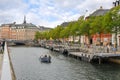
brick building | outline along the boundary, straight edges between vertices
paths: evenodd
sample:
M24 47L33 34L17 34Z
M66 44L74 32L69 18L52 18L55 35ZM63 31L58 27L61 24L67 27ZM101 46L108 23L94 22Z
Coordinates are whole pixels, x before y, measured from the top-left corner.
M31 23L26 23L26 19L24 16L24 20L22 24L16 24L15 22L10 24L2 24L0 27L0 39L4 39L15 40L34 40L35 35L36 31L39 31L39 29L37 28L38 27Z

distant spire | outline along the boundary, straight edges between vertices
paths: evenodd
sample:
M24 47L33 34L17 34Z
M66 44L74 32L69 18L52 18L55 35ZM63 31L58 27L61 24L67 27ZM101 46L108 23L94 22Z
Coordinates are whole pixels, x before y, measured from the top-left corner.
M22 23L26 24L26 16L24 16L24 22Z

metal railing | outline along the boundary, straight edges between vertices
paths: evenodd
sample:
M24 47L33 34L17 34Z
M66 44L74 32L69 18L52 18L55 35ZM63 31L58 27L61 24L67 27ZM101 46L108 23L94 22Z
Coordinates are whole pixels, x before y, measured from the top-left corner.
M16 80L15 74L14 71L10 57L9 53L8 52L7 43L5 42L4 50L3 55L4 55L3 58L3 62L1 76L1 80Z

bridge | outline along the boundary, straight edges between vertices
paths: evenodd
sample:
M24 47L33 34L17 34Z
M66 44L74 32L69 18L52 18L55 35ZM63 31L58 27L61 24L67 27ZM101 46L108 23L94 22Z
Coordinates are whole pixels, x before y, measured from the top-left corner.
M26 41L12 41L14 44L19 45L25 45L26 43Z
M17 46L21 45L32 46L40 46L40 44L33 42L35 41L29 40L13 40L11 41L7 41L8 44L6 45L11 46Z

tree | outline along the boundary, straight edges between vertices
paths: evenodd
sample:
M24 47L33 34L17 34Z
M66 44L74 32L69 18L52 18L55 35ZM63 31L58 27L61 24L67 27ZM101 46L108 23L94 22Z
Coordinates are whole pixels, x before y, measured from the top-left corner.
M73 36L73 42L75 42L75 37L77 34L78 28L77 21L73 22L71 22L69 27L70 29L70 35Z
M59 26L55 27L57 28L52 29L49 33L50 33L50 37L52 37L54 39L59 39L61 37L60 34L60 33L63 29L63 27Z
M35 34L35 40L38 40L40 37L40 33L37 31Z
M59 26L58 25L55 29L55 38L58 39L61 37L60 34L63 29L63 27Z
M88 44L90 44L90 41L92 33L92 29L91 24L93 20L90 18L88 19L84 21L83 20L80 26L81 30L81 32L82 34L88 37Z
M107 27L110 31L110 32L114 33L115 35L115 45L117 49L117 36L120 32L120 6L118 6L113 8L109 11L110 12L106 14L105 17L104 21L107 22L103 24L106 26L107 26ZM111 29L112 30L110 30L110 29Z
M102 33L106 33L107 31L105 27L103 26L103 22L104 16L94 16L96 17L92 17L94 18L92 24L91 22L92 32L90 33L94 34L98 34L99 36L99 42L101 42L101 35Z
M46 31L42 33L43 37L43 39L47 39L46 40L50 39L49 33L50 32Z

